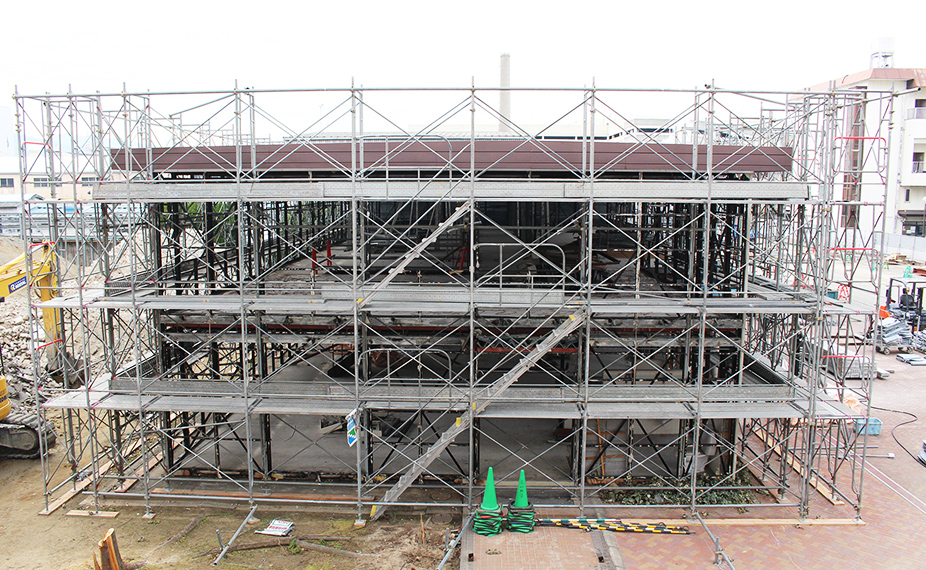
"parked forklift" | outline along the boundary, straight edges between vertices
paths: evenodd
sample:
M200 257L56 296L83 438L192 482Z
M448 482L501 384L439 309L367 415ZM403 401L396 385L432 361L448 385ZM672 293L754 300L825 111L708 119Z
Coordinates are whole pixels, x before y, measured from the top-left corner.
M910 325L914 333L923 329L926 324L926 318L923 314L924 290L926 290L926 280L890 278L886 294L886 308L895 318L902 319Z

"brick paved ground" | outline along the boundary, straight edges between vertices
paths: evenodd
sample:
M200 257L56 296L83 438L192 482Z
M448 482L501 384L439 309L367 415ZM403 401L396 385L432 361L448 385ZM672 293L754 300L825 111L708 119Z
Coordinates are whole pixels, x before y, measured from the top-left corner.
M900 497L885 484L870 476L865 480L864 526L735 526L712 524L709 516L705 521L737 569L770 569L829 570L836 567L887 569L926 569L926 515ZM542 528L529 535L505 533L496 537L475 537L473 569L595 569L608 567L599 564L597 555L608 553L594 544L592 533L560 528ZM696 521L689 524L693 535L655 535L614 533L626 570L698 569L714 569L713 543ZM815 497L811 512L822 518L853 519L855 510L846 507L832 507L820 497ZM758 518L786 518L795 514L784 509L754 509L742 516ZM680 511L650 512L646 518L655 522L681 517ZM640 519L640 512L610 512L609 516ZM713 517L737 516L719 510ZM486 555L488 550L497 550L500 554Z
M706 522L737 569L800 569L863 568L893 570L926 568L926 515L868 472L864 479L862 510L863 526L751 526L747 527L712 525L709 517ZM697 534L689 536L637 535L617 534L616 538L627 570L672 569L713 569L713 544L698 524L691 524ZM921 441L926 437L926 370L905 365L888 356L878 355L878 366L895 371L889 379L877 381L873 391L876 406L912 412L922 419L897 429L898 438L912 453L918 453ZM926 500L926 469L914 461L890 436L893 427L912 418L903 414L873 410L871 414L884 422L881 436L869 437L870 453L879 455L895 452L896 459L870 458L871 467L911 492L915 499ZM811 506L811 517L852 519L856 515L852 508L832 506L815 493ZM775 518L796 517L796 513L781 509L754 509L741 516ZM653 517L675 518L683 515L677 511L672 513L649 513ZM732 517L736 514L717 511L713 517ZM631 516L616 513L612 516Z
M480 570L504 570L508 569L529 570L551 570L555 569L598 570L605 567L599 561L599 555L607 561L607 553L602 551L594 544L590 533L574 530L552 527L540 527L531 533L523 534L504 532L493 537L475 536L473 552L474 556L472 568Z
M926 536L926 515L904 501L880 482L867 478L864 517L865 526L733 526L711 525L709 517L706 522L737 569L828 569L836 568L909 569L926 568L926 545L921 537ZM672 569L713 569L713 545L704 530L691 525L696 534L689 536L636 535L619 534L616 538L627 570ZM842 516L851 517L853 513L845 508Z
M891 479L884 483L869 472L864 479L862 518L866 524L848 526L782 525L728 526L710 522L719 518L797 518L796 511L784 508L756 508L741 514L729 509L712 510L705 521L737 569L768 569L829 570L833 568L857 568L893 570L926 569L926 504L916 501L926 501L926 469L918 464L891 438L891 429L912 417L899 413L873 410L871 414L884 422L881 436L868 438L874 455L895 454L895 459L875 458L868 460L875 473ZM482 537L475 538L475 563L470 568L516 569L605 568L589 557L607 549L593 539L594 534L559 528L544 528L543 533L530 538L503 534L495 548L501 552L488 566L480 565L479 550L485 559ZM693 535L653 535L612 533L621 551L614 567L620 570L715 569L713 543L696 521L689 524ZM907 449L916 455L926 435L926 369L906 366L889 356L877 355L879 367L895 371L888 380L875 381L874 404L880 407L912 412L921 419L896 429L896 436ZM811 518L836 519L853 519L856 513L853 508L833 506L816 493L811 504ZM682 518L685 514L679 510L651 511L626 511L609 509L605 516L658 521ZM899 485L908 491L919 508L903 498L888 485ZM543 514L547 516L576 516L576 512ZM541 560L533 566L525 565L524 560Z

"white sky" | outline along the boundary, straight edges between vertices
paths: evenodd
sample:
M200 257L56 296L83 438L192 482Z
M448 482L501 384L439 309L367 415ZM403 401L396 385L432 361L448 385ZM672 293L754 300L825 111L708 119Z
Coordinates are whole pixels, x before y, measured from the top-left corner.
M780 0L771 2L690 0L534 1L464 0L458 2L379 0L281 2L276 0L31 1L9 0L0 4L4 32L0 62L0 156L16 154L2 143L16 135L7 128L14 87L25 95L76 93L120 93L124 81L129 92L232 90L237 78L240 88L349 88L352 78L363 87L468 87L474 77L477 87L498 86L500 53L511 53L512 87L584 87L593 84L606 88L698 88L714 79L719 87L752 90L796 90L867 69L872 48L881 37L894 39L895 67L926 67L923 0ZM515 121L545 125L559 114L560 108L531 107L527 94L514 94L512 108ZM434 101L398 101L414 122L434 119L418 106L436 101L438 95L421 95ZM631 118L656 117L671 107L653 99ZM288 109L305 117L330 108L313 101L313 109ZM552 117L537 117L548 109Z
M771 1L580 1L385 1L319 2L158 0L150 2L57 0L38 2L14 0L0 6L4 30L0 68L0 105L12 106L8 99L17 83L22 94L66 93L70 84L76 92L119 92L124 80L130 91L231 89L236 78L243 88L348 87L352 78L367 87L468 86L473 76L479 86L497 86L500 53L511 54L513 87L590 86L593 76L600 87L654 87L693 88L715 80L720 87L751 89L798 89L867 68L873 42L883 37L895 38L895 67L926 67L925 8L918 0L846 1L787 0Z

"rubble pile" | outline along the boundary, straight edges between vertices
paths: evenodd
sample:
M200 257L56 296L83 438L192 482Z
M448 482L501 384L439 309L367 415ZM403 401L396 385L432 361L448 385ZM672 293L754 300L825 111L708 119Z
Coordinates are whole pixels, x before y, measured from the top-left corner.
M3 373L6 377L9 395L15 409L23 413L33 413L36 407L34 387L35 377L30 342L31 335L28 311L28 300L26 296L17 294L6 298L0 305L0 348L2 352ZM51 379L45 379L44 382L54 384ZM51 384L39 388L52 388Z

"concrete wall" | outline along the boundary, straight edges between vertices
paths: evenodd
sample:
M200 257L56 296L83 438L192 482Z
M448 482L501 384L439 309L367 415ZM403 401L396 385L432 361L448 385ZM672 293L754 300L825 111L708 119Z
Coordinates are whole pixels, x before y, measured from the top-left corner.
M926 262L926 238L889 233L883 234L883 242L881 242L881 234L876 232L875 239L875 244L882 243L882 252L886 255L894 253L906 255L908 259L921 262Z

